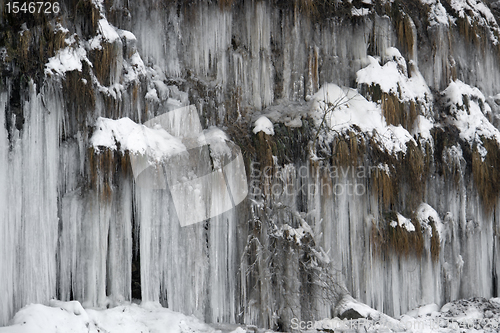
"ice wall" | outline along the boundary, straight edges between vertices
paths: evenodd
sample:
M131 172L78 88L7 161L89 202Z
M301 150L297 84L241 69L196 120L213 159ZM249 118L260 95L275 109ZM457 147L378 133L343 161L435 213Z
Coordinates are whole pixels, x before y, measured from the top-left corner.
M480 24L458 25L452 16L436 16L438 4L429 1L432 11L412 12L386 4L353 11L349 6L312 16L300 11L299 6L273 4L263 1L235 1L229 8L209 3L164 5L154 1L140 3L116 1L112 4L88 1L91 11L75 22L63 15L66 41L52 59L53 68L42 63L41 83L30 82L25 88L5 77L0 98L0 275L5 278L0 286L0 324L6 324L16 310L31 302L47 303L50 298L81 300L85 306L104 307L139 297L212 322L239 322L286 330L292 318L319 319L335 315L335 305L345 292L383 312L396 316L424 303L439 303L463 297L498 295L500 274L498 209L487 210L471 173L472 150L458 153L459 140L452 136L450 145L438 151L438 137L434 135L426 156L439 157L452 172L443 172L441 163L432 162L419 190L404 182L398 183L394 201L387 205L374 175L331 177L323 168L334 166L371 168L377 158L392 167L408 157L403 154L398 159L367 148L373 155L358 155L357 164L344 164L355 153L349 148L347 157L326 144L327 154L308 158L309 141L316 135L311 120L305 121L310 99L326 82L354 88L377 104L375 94L358 84L356 72L380 58L381 64L389 58L387 51L397 47L408 76L420 72L433 95L424 103L418 115L446 125L449 116L437 99L454 78L481 89L491 106L488 118L494 124L498 110L493 97L500 93L500 75L497 43L489 42L489 30ZM98 117L117 119L127 117L141 124L167 111L194 104L205 127L218 125L243 149L251 188L262 194L252 196L232 211L193 226L180 227L169 190L154 190L138 187L130 167L130 151L90 146ZM433 259L431 229L424 230L422 254L380 251L374 232L390 223L383 218L390 210L410 218L422 202L436 209L441 221L438 258ZM274 137L252 132L252 124L262 112L276 123ZM366 190L362 194L322 192L317 189L353 188L356 183ZM271 177L253 175L249 164L258 160L258 168L271 167ZM20 110L15 110L13 87L23 91ZM348 144L367 142L377 146L357 132ZM183 164L173 160L164 164L174 171ZM206 205L225 206L226 202L202 202ZM14 126L17 117L23 116L22 126ZM273 194L273 185L287 191Z
M2 323L6 323L17 309L29 303L45 302L56 295L57 275L57 254L59 221L58 212L58 179L59 173L58 136L53 133L58 133L63 110L61 99L50 85L43 88L47 98L42 102L42 95L37 95L35 84L29 83L29 101L24 106L25 117L24 123L30 131L21 131L14 130L9 138L5 129L5 113L2 111L2 126L1 145L2 157L1 180L2 184L1 197L2 252L0 265L4 279L2 286L2 306L1 317ZM2 108L5 108L9 95L2 92L1 99ZM43 105L50 107L50 114Z

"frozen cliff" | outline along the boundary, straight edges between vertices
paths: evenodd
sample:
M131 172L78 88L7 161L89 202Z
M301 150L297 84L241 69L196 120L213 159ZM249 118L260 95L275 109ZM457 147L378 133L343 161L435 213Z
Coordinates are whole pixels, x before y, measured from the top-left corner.
M6 325L18 310L31 303L48 304L50 299L81 301L85 308L115 306L136 299L155 303L211 323L247 323L278 330L289 330L293 318L313 321L341 315L350 296L390 316L398 316L424 304L446 302L469 297L498 297L500 286L500 117L500 1L467 0L371 1L254 0L178 1L66 0L57 12L14 11L0 3L0 246L0 325Z

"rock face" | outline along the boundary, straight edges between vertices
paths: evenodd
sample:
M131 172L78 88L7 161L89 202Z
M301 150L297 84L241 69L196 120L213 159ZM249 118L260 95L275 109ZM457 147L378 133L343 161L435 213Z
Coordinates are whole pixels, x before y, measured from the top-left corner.
M302 0L274 1L131 1L62 1L59 13L8 13L4 5L0 22L0 250L0 325L6 324L17 310L29 303L47 303L52 298L81 301L84 307L112 305L135 298L152 301L210 322L242 323L287 330L293 317L306 320L329 318L345 293L386 314L397 316L422 304L441 304L460 298L498 296L500 268L499 244L500 138L498 115L500 110L500 30L498 24L498 1L365 1L352 3ZM108 141L92 142L102 123L127 117L138 131L165 131L137 125L190 104L195 107L206 137L214 138L205 154L212 164L194 170L208 172L221 168L223 143L230 139L241 148L250 194L239 206L209 220L182 228L178 222L178 213L201 209L223 211L228 201L216 199L217 184L196 202L174 203L171 190L139 187L131 163L143 146L145 154L152 154L165 142L119 136L119 126ZM184 172L182 158L174 156L150 164L168 172ZM183 115L170 118L173 140L192 126Z

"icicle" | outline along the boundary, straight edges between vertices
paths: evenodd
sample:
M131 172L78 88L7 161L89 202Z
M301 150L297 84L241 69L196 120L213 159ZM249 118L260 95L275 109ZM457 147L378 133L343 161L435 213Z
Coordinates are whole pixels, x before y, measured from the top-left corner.
M3 278L3 282L0 286L0 292L1 296L0 301L0 326L6 325L8 321L14 314L14 307L15 265L15 254L16 245L15 238L16 234L15 225L9 218L9 197L11 194L6 190L10 188L9 180L10 166L8 153L9 151L9 142L6 128L5 127L5 108L10 96L5 91L0 94L0 189L0 202L3 202L0 206L0 274Z

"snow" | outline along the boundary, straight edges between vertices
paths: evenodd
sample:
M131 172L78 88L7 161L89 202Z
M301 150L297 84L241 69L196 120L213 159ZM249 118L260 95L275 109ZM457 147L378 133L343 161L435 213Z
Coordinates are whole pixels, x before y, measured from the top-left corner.
M268 135L274 135L274 130L272 122L265 116L261 116L255 121L254 126L253 133L256 134L262 131L263 132Z
M434 126L434 123L432 119L429 119L422 115L418 115L416 121L415 120L414 134L420 134L421 137L425 139L431 140L432 138L431 131Z
M421 317L425 317L432 314L440 311L440 307L436 304L435 303L431 303L431 304L424 305L417 308L406 313L407 316L410 316L416 318Z
M210 153L212 160L215 169L221 169L223 165L222 160L225 156L231 156L231 150L227 143L229 139L225 132L218 128L213 126L203 131L203 135L199 137L199 145L208 144L210 148Z
M312 116L316 118L317 126L321 123L324 114L327 112L327 125L334 131L341 132L354 126L358 128L367 135L373 137L388 153L393 154L400 152L406 152L406 144L410 141L415 141L409 132L401 126L387 125L381 109L378 104L369 101L359 94L357 90L350 88L342 88L334 84L327 84L321 88L313 97L315 102L312 107L313 112Z
M74 34L72 35L71 35L67 38L65 38L65 43L68 45L72 45L76 43L76 36L78 35Z
M88 40L88 44L90 49L96 49L101 50L102 48L101 42L102 44L103 38L107 42L112 43L118 40L120 40L120 36L131 42L136 41L135 36L131 32L124 30L119 29L115 29L105 18L101 18L98 22L99 33L95 36Z
M400 51L393 47L386 49L386 55L389 60L385 63L382 67L378 59L368 55L369 65L356 73L358 84L376 85L378 84L383 92L390 93L398 97L401 101L418 100L426 102L431 93L423 77L415 66L411 73L411 77L408 78L408 72L405 59L401 56Z
M395 319L388 316L383 313L372 308L367 305L360 302L349 295L344 295L341 301L337 305L335 309L335 313L340 315L350 309L355 311L365 318L376 322L383 323L387 326L395 327L400 323ZM324 328L342 328L349 324L346 320L341 321L336 317L331 319L326 318L322 320L314 322L314 327L319 329Z
M416 216L421 226L426 229L428 233L432 236L432 230L430 224L432 220L435 226L439 236L442 237L443 235L444 228L438 213L435 209L426 203L421 203L416 211Z
M443 92L448 99L449 103L453 104L457 104L459 106L463 106L464 102L463 97L464 95L484 100L485 98L481 91L477 87L472 87L466 84L459 80L456 80L451 82L447 88Z
M394 228L397 226L404 228L408 231L411 232L415 231L415 228L411 220L405 217L399 213L397 213L397 221L391 221L390 226Z
M67 300L73 292L76 298L85 301L94 299L94 293L118 295L113 291L121 274L125 291L121 295L126 299L130 299L127 289L131 263L126 250L132 251L132 245L124 243L123 248L106 248L114 239L108 226L108 215L117 215L114 211L89 200L81 191L70 192L78 181L66 181L57 176L61 167L60 175L84 172L72 167L72 160L78 160L78 151L67 153L60 145L67 145L52 134L62 132L46 113L40 101L40 106L22 110L25 115L31 118L26 120L28 130L17 133L19 140L9 142L7 136L1 138L1 165L7 165L0 172L3 191L1 196L7 208L0 207L1 215L4 222L0 222L3 237L0 246L2 253L15 253L15 256L1 256L2 272L6 282L0 286L3 295L0 308L6 309L1 319L10 318L14 310L30 302L44 302L54 295L64 294ZM268 306L263 299L255 298L243 280L235 282L234 276L238 276L241 250L230 245L235 243L234 224L238 222L241 216L229 216L225 222L229 228L215 228L213 219L207 231L192 228L193 234L184 234L173 227L163 197L155 200L152 194L134 194L116 199L127 185L125 181L119 180L117 187L113 189L113 203L120 211L134 211L134 216L119 221L120 226L141 220L141 245L151 245L151 249L141 246L141 251L150 251L151 255L143 254L142 262L144 294L148 297L168 297L168 302L174 307L185 309L186 313L197 310L204 314L209 313L210 320L231 320L252 314L230 303L240 299L243 304L249 300L262 303L262 307ZM491 244L478 241L477 234L470 237L457 237L449 241L463 254L462 264L466 277L454 277L452 281L442 277L441 263L436 264L436 276L432 270L425 267L414 268L413 262L402 259L392 268L387 269L391 263L377 261L360 243L351 241L366 236L358 227L367 207L375 213L379 208L372 194L361 197L352 199L339 196L330 202L301 199L308 208L313 208L325 215L325 221L337 221L323 226L314 225L315 230L321 230L335 257L331 262L345 265L346 279L352 286L353 293L360 292L372 306L380 306L389 312L406 311L405 306L415 307L415 302L421 302L420 290L422 285L436 293L429 301L440 303L445 297L439 288L450 288L451 298L458 292L465 294L479 293L491 287L489 283L477 283L477 287L468 287L470 276L491 274L493 252ZM208 28L203 31L210 39L202 40L195 30L186 29L183 22L167 16L160 16L166 28L157 31L168 31L169 35L155 34L148 36L149 29L141 29L141 24L134 25L134 31L141 37L141 51L148 63L156 63L162 65L157 74L149 74L147 85L153 89L157 98L162 100L168 91L160 83L168 81L160 77L149 80L155 75L161 76L161 71L182 71L184 60L199 64L199 73L211 76L213 67L218 69L217 77L226 78L234 74L235 83L243 92L244 103L251 99L256 104L268 105L272 98L273 85L263 83L276 81L272 72L266 65L269 37L275 35L273 26L287 30L270 20L264 2L259 2L259 14L262 20L273 24L257 25L249 10L247 14L248 22L248 39L243 42L257 51L254 55L236 54L227 61L224 57L231 53L231 36L238 35L238 29L233 28L233 34L224 32L225 27L231 27L231 11L220 14L217 7L208 19L200 8L200 14L194 13L200 23L198 29L213 27L224 33L228 41L220 34L210 34ZM400 126L389 126L382 117L380 106L365 99L350 101L327 121L338 131L363 124L364 133L384 141L382 146L391 151L403 151L413 132L427 133L432 127L432 120L419 115L418 122L409 134ZM294 76L301 76L300 67L307 62L308 52L302 55L296 45L304 45L302 34L308 38L312 36L298 18L293 24L296 28L291 40L283 40L283 56L290 58L283 62L283 91L276 95L292 99L314 94L317 88L305 89L302 85L307 79ZM344 59L350 60L366 53L366 45L339 28L334 34L327 28L322 35L325 47L319 50L327 55L334 49L340 65L332 80L346 84L347 71L341 72ZM471 203L466 209L463 203L453 203L458 192L454 189L444 192L442 201L431 199L433 206L445 211L449 201L459 224L458 209L463 206L463 215L478 221L473 195L467 197ZM400 74L396 84L408 82L398 50L390 48L382 59L393 63ZM219 129L210 129L204 133L213 153L216 144L224 142L224 134ZM132 56L124 61L124 66L129 63L131 68L145 74L146 70L140 54L131 52ZM163 53L189 55L192 48L186 47L190 40L203 46L196 49L191 61L189 56L181 56L180 65L170 57L162 57ZM381 40L377 45L390 44L393 38L391 29L376 28ZM118 150L118 141L114 129L102 140ZM286 126L300 126L302 115L290 115L288 120L283 119ZM185 105L175 97L164 102L168 109ZM84 156L88 135L79 133L78 143ZM131 116L125 99L122 108L116 114ZM56 112L54 107L48 107L52 115L56 114L67 123L67 115ZM113 256L123 261L123 270L110 261ZM470 259L476 256L484 258L486 263L472 264ZM329 80L330 75L325 62L321 79ZM132 242L131 232L126 230L115 238L124 239L128 236ZM92 207L101 207L84 218L77 219ZM44 233L53 234L53 242L41 240ZM133 105L133 112L139 112L144 106L142 102ZM98 114L112 114L97 103ZM377 281L394 281L395 286L385 287ZM134 71L124 78L125 82L137 79ZM283 276L290 281L295 277L294 272L288 272ZM100 36L91 46L99 47L104 37ZM15 201L29 203L29 207L17 207ZM67 312L74 314L78 307L74 303ZM36 185L26 191L21 186L26 183ZM433 184L428 184L431 197L436 190ZM207 119L208 124L220 123L212 117ZM59 251L59 241L69 243ZM58 234L58 225L64 225L63 234ZM48 92L44 97L44 102L53 99ZM263 273L255 277L265 284ZM382 162L381 167L389 173L389 166ZM133 40L128 36L118 32L122 39ZM455 264L457 256L450 257L451 266ZM255 311L254 313L267 319L267 314ZM270 115L265 114L272 124L277 123ZM483 230L484 239L494 239L487 236L488 230ZM270 290L263 284L262 293L266 294ZM225 110L219 111L220 120L224 118ZM141 89L139 100L148 92ZM151 20L159 21L153 10ZM283 224L296 226L285 218ZM144 308L153 309L154 305L147 303ZM37 98L29 98L31 104L36 103ZM163 132L159 129L150 128L154 133ZM127 134L118 135L127 142ZM484 251L479 247L482 243L488 249ZM463 288L453 288L457 284L463 284ZM193 207L186 204L183 208L187 210ZM150 48L160 52L145 52ZM381 62L377 65L381 68L387 65ZM8 209L10 214L6 219L4 214ZM122 89L117 85L111 91ZM174 96L169 87L168 96ZM55 140L49 146L46 140ZM406 279L410 270L412 279ZM228 68L222 67L227 63L232 65ZM478 248L472 248L471 244L478 244ZM331 42L333 35L338 42ZM156 110L147 109L155 115ZM431 281L440 287L431 286ZM298 226L297 233L303 234ZM141 201L141 207L134 202ZM76 269L76 263L83 265ZM276 301L270 296L270 303ZM240 317L240 310L246 312ZM460 247L462 240L466 245ZM175 45L178 36L180 41ZM224 19L224 24L218 24Z
M481 1L473 0L451 0L450 3L453 9L457 11L460 17L465 17L467 12L472 12L476 16L481 16L485 18L490 24L496 22L494 15L491 12L488 7L484 5Z
M27 25L25 21L24 23L22 23L20 28L21 28L19 32L20 35L22 36L25 34L23 33L30 30L27 28Z
M359 8L353 7L351 10L352 17L353 16L365 16L369 14L370 12L371 11L367 8Z
M95 36L88 41L89 46L91 50L98 49L96 50L101 50L102 48L101 44L102 40L102 36L103 35L99 34Z
M215 144L219 142L229 141L229 138L226 133L222 130L214 126L212 126L205 130L203 131L205 139L208 144Z
M137 39L135 35L131 32L127 30L121 30L121 29L117 32L119 32L120 37L124 38L129 41L136 41Z
M439 2L434 6L433 6L430 15L429 13L430 23L431 25L435 24L439 24L448 25L449 21L449 18L447 14L446 10L443 5Z
M421 0L422 3L430 5L430 10L428 15L429 21L430 26L441 24L442 25L448 26L450 20L453 21L453 20L448 14L446 10L439 0Z
M400 52L397 48L393 47L390 47L386 49L386 56L390 58L397 59L403 58Z
M379 86L382 92L396 96L402 102L406 103L410 101L415 102L418 108L428 116L419 115L413 126L412 134L420 134L421 138L428 140L432 139L430 131L433 127L433 120L429 116L428 111L432 109L430 100L431 92L425 80L419 71L415 63L410 61L411 70L408 69L406 61L402 56L398 49L394 47L390 47L386 49L385 57L386 61L382 66L379 59L374 57L368 56L369 65L356 72L358 84L365 84L369 86ZM407 138L401 141L406 142L412 137L400 131L399 138ZM406 150L402 147L397 149Z
M137 81L141 75L145 75L146 73L145 65L144 65L143 61L138 52L134 52L128 61L129 62L125 61L123 62L124 70L124 78L126 82Z
M319 89L313 97L316 102L313 106L313 110L331 112L331 116L328 117L330 127L336 130L353 125L357 125L365 132L369 132L380 129L384 132L388 128L382 115L380 107L376 103L367 101L364 97L359 94L357 90L350 88L343 88L333 84L327 84Z
M53 299L49 301L49 306L63 309L64 310L76 315L85 315L86 313L79 301L71 301L65 302L54 299Z
M53 75L55 74L64 75L64 73L70 71L77 70L81 72L82 68L82 61L86 61L90 66L91 64L86 55L86 51L81 47L73 48L75 47L65 47L67 48L60 49L55 56L48 59L48 62L45 66L45 75Z
M304 236L309 235L310 237L314 237L313 231L309 224L302 218L298 212L294 212L293 215L299 220L301 224L299 227L295 228L286 223L277 229L274 234L280 237L284 237L286 230L286 235L288 240L294 241L297 245L301 245L301 241ZM328 260L326 255L326 260ZM322 255L319 252L317 253Z
M348 301L343 301L341 307L344 309L352 309L359 313L362 316L366 318L369 317L374 319L378 319L380 318L382 314L378 311L372 308L367 305L357 301L351 297L347 296ZM338 312L338 307L337 310Z
M380 135L384 138L384 145L390 153L391 152L406 151L406 144L411 141L415 143L414 139L409 132L400 125L396 126L392 125L388 125L389 131Z
M301 244L301 240L306 234L306 230L302 227L294 228L287 224L284 224L281 228L280 232L276 235L282 235L286 231L287 235L287 239L295 241L299 246Z
M500 307L495 298L488 300L484 298L473 298L465 300L459 300L446 304L441 308L435 303L423 305L401 316L399 320L387 316L348 296L336 307L336 313L341 314L350 309L354 310L360 314L363 318L353 319L327 318L313 322L307 322L307 332L327 331L342 332L356 332L360 331L373 333L380 332L439 333L460 332L464 333L481 332L498 332L500 325L499 317L500 313Z
M262 111L262 115L265 115L271 122L276 123L282 123L288 127L302 127L302 118L307 118L308 113L310 112L312 101L310 96L308 96L308 102L304 102L303 100L295 101L286 100L282 99L276 101L273 105L269 106Z
M430 9L428 15L430 26L441 24L442 25L449 26L450 22L454 24L456 20L456 16L467 19L470 24L478 24L488 28L490 32L489 37L493 44L498 44L499 41L497 36L492 31L496 31L498 36L500 29L494 16L490 9L481 0L453 0L448 2L452 9L453 13L448 13L442 4L440 0L420 0L421 3L429 5Z
M59 22L57 22L54 29L55 32L60 31L65 34L69 33L69 30L61 25Z
M167 100L169 96L169 89L168 87L163 81L159 80L154 80L153 82L156 90L158 94L158 97L162 100Z
M180 140L171 135L158 125L153 128L149 128L143 125L137 124L127 117L115 120L99 117L95 126L96 129L91 139L91 145L95 148L106 147L116 151L118 142L122 152L128 151L133 154L146 155L151 158L152 162L158 162L167 157L184 152L186 148Z
M152 102L156 102L158 103L160 101L155 88L151 88L153 89L149 89L145 96L145 99L148 101Z
M481 147L481 141L480 137L483 137L495 140L500 143L500 132L489 121L485 116L485 113L491 112L491 108L487 102L484 95L479 89L468 85L459 80L456 80L451 82L447 88L442 93L446 100L446 106L450 108L450 112L451 116L449 121L459 129L461 138L467 141L472 146L475 142L480 146L478 151L482 152L482 158L484 158L487 151ZM469 103L464 103L466 99Z
M78 301L64 302L52 300L50 306L38 304L32 304L25 307L18 312L13 319L10 326L0 328L0 333L57 333L62 332L85 333L111 332L132 333L144 332L171 333L191 332L195 333L212 333L216 330L192 316L187 316L162 307L158 303L130 304L122 305L114 308L102 310L90 309L84 309Z
M248 332L244 329L240 327L237 327L236 329L230 332L231 333L245 333Z
M476 22L483 26L490 28L490 39L494 44L498 44L499 41L497 36L491 32L492 29L498 33L500 32L498 24L493 14L487 6L480 0L451 0L450 4L453 9L457 13L459 17L466 18L471 22Z
M128 303L109 309L84 309L78 301L66 302L51 300L49 306L38 304L31 304L21 309L10 322L10 326L0 327L0 333L57 333L62 332L85 333L111 332L132 333L144 332L167 333L217 333L228 332L232 333L257 332L265 331L252 325L244 327L237 325L221 324L207 325L194 316L190 316L164 308L157 302ZM459 331L464 333L483 332L496 332L500 325L500 299L475 298L453 301L440 308L436 303L425 304L403 315L398 319L392 318L360 302L346 294L335 308L335 314L341 315L349 310L354 310L363 317L359 319L341 319L337 317L307 322L291 321L292 329L299 329L298 325L302 326L300 331L313 332L329 330L337 332L350 332L360 328L364 332L450 333Z
M99 20L98 25L99 25L99 29L104 38L109 42L112 43L120 38L119 34L117 32L114 27L110 25L108 21L104 18Z

